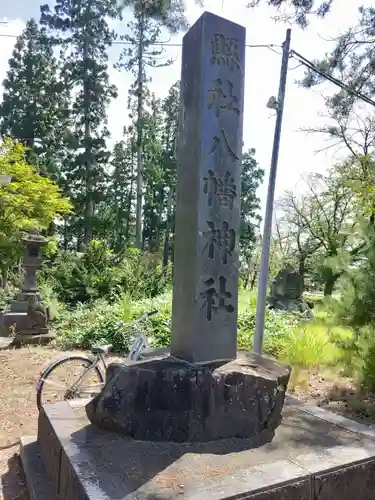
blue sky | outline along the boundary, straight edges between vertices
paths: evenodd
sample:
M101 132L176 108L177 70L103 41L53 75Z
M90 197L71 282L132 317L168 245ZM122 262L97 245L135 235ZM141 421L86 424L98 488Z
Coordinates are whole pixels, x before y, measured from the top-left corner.
M295 81L303 76L303 70L292 58L288 78L276 190L276 198L285 190L295 188L301 174L308 172L323 172L339 158L340 152L333 158L334 150L316 154L317 150L324 148L326 144L322 136L303 133L300 128L321 125L327 121L322 115L325 111L322 94L326 95L334 90L334 86L328 83L311 90L300 89ZM274 128L273 112L265 107L270 95L277 95L281 60L280 49L247 48L246 57L245 109L244 136L245 149L252 147L256 148L256 159L266 171L265 183L260 193L264 207ZM332 48L332 43L327 41L355 23L360 5L371 6L370 0L352 0L345 2L335 0L332 12L324 21L314 19L305 31L292 25L292 48L310 60L321 57ZM282 23L275 23L271 18L275 11L265 6L252 10L245 8L247 0L205 0L205 9L247 27L247 44L282 44L288 26ZM39 7L42 2L38 0L12 0L12 2L2 2L0 9L0 20L7 20L9 24L0 27L0 34L17 36L23 28L25 21L32 16L39 18ZM119 96L109 107L109 125L113 141L121 138L122 128L127 122L127 92L133 76L118 72L110 67L110 80L118 86ZM167 56L175 60L172 67L155 69L152 73L152 89L160 97L165 96L169 88L180 77L181 47L168 47ZM10 37L1 37L0 66L0 82L5 78L7 65L15 40ZM187 16L192 25L204 10L196 6L194 0L187 0L188 7ZM119 46L111 50L110 63L116 62ZM174 44L181 43L182 34L168 40Z

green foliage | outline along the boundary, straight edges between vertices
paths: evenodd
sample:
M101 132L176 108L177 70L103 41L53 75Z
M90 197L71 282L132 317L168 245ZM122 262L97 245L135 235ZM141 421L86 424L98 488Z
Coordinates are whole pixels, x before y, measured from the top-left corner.
M362 257L361 266L347 271L345 278L342 282L340 301L335 303L335 312L343 320L355 327L360 327L374 324L375 304L375 252L373 231L368 231L367 243L363 250Z
M349 28L335 39L335 45L331 53L326 55L325 59L313 62L322 71L336 77L348 87L370 97L374 96L374 73L372 69L374 62L373 45L373 33L375 9L371 7L359 7L360 16L356 25ZM334 118L348 118L353 109L353 105L359 100L356 92L350 93L345 90L341 90L326 100ZM325 80L321 75L308 69L302 83L308 88ZM335 134L335 128L332 133Z
M52 286L59 299L71 306L81 303L91 302L100 299L114 301L120 296L129 296L132 300L147 297L154 297L162 293L171 283L171 267L163 269L159 261L154 256L131 249L127 250L123 255L117 255L112 252L105 243L93 240L87 247L84 253L78 255L68 251L56 253L43 267L40 281L48 281Z
M67 199L62 197L58 186L48 179L37 174L34 168L27 163L25 157L25 149L20 143L16 143L7 137L0 145L0 175L11 176L11 183L0 186L0 204L1 208L0 227L0 232L9 234L34 227L40 229L48 227L53 219L69 211L72 207Z
M112 343L117 351L125 350L128 346L128 343L123 335L119 325L120 321L119 312L116 305L111 305L104 301L97 301L91 306L78 305L75 310L66 315L55 324L56 331L58 332L58 344L64 348L80 348L87 349L95 345L102 345Z
M46 303L49 308L50 319L53 321L58 321L66 312L66 308L64 303L60 302L51 284L47 282L44 282L39 285L39 291L43 297L43 301Z
M62 198L59 188L56 184L47 178L38 175L34 168L29 165L25 158L25 148L19 143L13 142L10 138L6 138L0 145L0 175L11 177L11 183L0 185L0 267L3 277L17 261L22 251L21 238L21 232L30 228L42 229L47 228L53 220L70 211L71 205L67 198Z
M330 339L325 330L318 324L313 324L299 325L289 331L287 335L282 338L278 347L278 358L298 369L314 368L325 365L334 365L340 357L341 353L339 349Z
M6 288L0 288L0 311L4 311L8 309L11 303L18 291L18 287L14 286L12 282L9 282Z
M241 226L240 245L246 250L252 247L256 238L256 231L259 227L259 224L261 219L259 215L260 207L260 200L256 194L258 189L263 182L264 170L260 168L255 158L255 150L253 148L243 154L241 169Z

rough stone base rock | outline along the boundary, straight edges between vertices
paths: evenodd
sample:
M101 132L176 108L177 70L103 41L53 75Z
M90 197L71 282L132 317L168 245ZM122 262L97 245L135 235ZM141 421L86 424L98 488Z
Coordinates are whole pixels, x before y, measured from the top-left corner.
M281 414L286 389L290 375L290 368L266 357L256 355L247 351L239 351L236 360L223 364L195 365L167 356L150 359L125 365L117 364L108 365L106 384L101 393L86 405L87 416L92 423L102 428L110 429L139 440L168 441L182 442L193 441L205 442L229 438L252 438L256 447L272 440L275 430L281 422Z
M296 313L302 316L307 320L314 320L314 315L312 309L314 304L309 303L302 298L297 299L277 298L271 297L267 297L267 301L269 308L278 311L292 313Z

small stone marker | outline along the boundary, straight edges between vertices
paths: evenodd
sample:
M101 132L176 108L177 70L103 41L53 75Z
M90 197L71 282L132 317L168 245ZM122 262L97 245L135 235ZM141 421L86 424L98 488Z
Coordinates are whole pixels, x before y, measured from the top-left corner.
M240 214L240 170L242 147L245 47L245 28L206 11L184 36L182 58L180 139L176 218L171 355L192 362L208 362L216 360L231 360L236 358L237 346L238 270L238 245Z

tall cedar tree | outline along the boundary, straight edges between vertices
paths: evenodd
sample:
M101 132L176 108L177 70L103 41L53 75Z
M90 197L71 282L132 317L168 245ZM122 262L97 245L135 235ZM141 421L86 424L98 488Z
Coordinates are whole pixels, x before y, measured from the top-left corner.
M113 42L115 35L108 25L108 20L118 17L117 0L56 0L53 12L48 5L41 6L41 24L48 27L51 43L60 46L64 77L72 96L71 114L74 125L70 146L72 152L70 161L66 165L66 180L70 187L72 199L77 217L75 228L78 248L82 240L86 245L92 240L96 227L100 223L95 216L97 208L104 195L106 179L105 167L109 154L106 149L106 139L109 135L107 127L107 107L110 99L116 97L116 88L109 83L108 70L108 48Z
M179 105L179 83L177 82L170 90L166 98L161 102L147 92L147 100L150 104L149 109L145 110L143 122L143 171L145 195L143 237L143 247L154 252L163 252L164 268L168 264L170 252L170 239L173 229L174 191L176 176L176 167L175 148L177 132ZM112 249L120 250L127 246L134 244L135 231L136 179L135 173L136 167L136 140L137 130L135 120L132 125L124 129L124 140L115 144L111 159L112 173L107 202L102 205L103 217L107 221L105 225L107 237ZM130 93L129 104L130 111L136 114L137 104L137 97Z
M264 170L260 168L258 163L255 158L255 149L253 147L243 154L241 168L241 222L240 245L243 252L252 248L256 240L256 236L259 229L261 218L259 214L260 208L260 200L257 195L257 191L263 181L264 174Z
M106 202L103 206L106 222L105 226L108 231L106 238L111 248L118 252L123 250L127 246L131 245L133 240L134 212L135 182L135 156L136 150L135 137L131 130L125 130L125 140L117 142L114 146L111 159L112 174Z
M142 248L142 221L144 172L143 171L144 149L143 132L144 122L143 117L146 106L146 85L149 80L147 73L147 67L159 67L169 65L173 62L165 59L163 46L156 47L160 42L160 37L163 30L173 34L188 27L184 14L185 8L185 0L173 0L169 2L162 0L156 0L152 2L148 0L127 0L123 5L132 9L134 20L128 24L128 33L121 37L131 45L122 52L117 67L133 73L136 78L133 91L137 99L136 118L137 144L136 221L136 244L137 248Z
M178 80L170 89L167 96L164 100L162 106L164 117L164 126L162 138L163 144L164 172L167 194L166 216L163 251L163 268L167 266L170 256L173 257L173 252L171 248L171 243L170 239L174 229L175 201L175 192L177 176L177 152L178 136L179 114L180 83Z
M60 153L68 114L65 101L64 86L59 77L58 63L53 54L51 43L46 37L44 31L39 29L36 20L32 19L27 22L25 30L18 38L11 57L6 78L3 83L4 88L3 99L0 108L1 125L0 130L2 136L9 136L21 142L27 149L27 157L29 162L38 168L41 173L58 179L58 157Z

